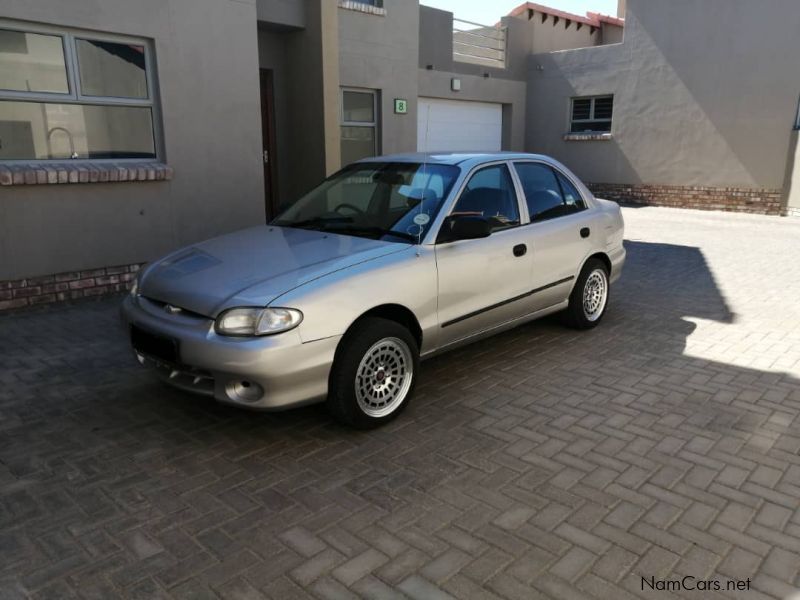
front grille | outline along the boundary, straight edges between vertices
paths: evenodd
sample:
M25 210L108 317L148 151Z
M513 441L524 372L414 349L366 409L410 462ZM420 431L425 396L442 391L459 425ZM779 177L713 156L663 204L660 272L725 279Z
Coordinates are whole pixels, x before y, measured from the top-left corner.
M161 310L166 314L178 315L196 319L208 320L207 316L194 312L182 307L146 296L143 295L139 298L146 301L155 308Z
M135 350L139 353L160 360L175 364L179 362L179 357L178 344L175 339L152 333L134 325L130 328L131 342Z
M149 356L139 354L139 359L141 363L153 367L160 376L169 383L177 387L202 394L213 395L214 392L215 382L213 375L207 370L185 366L181 366L162 362Z

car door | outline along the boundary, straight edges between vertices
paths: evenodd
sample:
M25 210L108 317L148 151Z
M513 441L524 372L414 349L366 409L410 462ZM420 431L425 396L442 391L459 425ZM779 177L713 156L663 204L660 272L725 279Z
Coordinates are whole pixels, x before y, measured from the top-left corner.
M530 307L533 311L544 309L562 302L568 298L582 264L592 248L592 235L601 235L600 226L593 223L592 213L576 187L564 173L548 164L536 161L515 161L513 165L523 193L531 224L522 228L529 232L532 264L532 291Z
M526 313L524 297L530 288L532 261L521 222L521 208L508 163L502 162L479 167L470 174L437 239L443 240L443 232L450 219L459 216L471 215L485 217L491 224L491 234L485 238L436 243L435 249L438 274L438 307L441 347L521 316Z

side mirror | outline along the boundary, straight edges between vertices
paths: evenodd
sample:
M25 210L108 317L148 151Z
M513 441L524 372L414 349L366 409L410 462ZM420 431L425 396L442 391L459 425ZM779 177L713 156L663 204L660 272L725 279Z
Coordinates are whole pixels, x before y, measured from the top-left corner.
M437 241L441 243L446 242L451 242L460 240L477 239L489 237L491 233L491 227L488 221L483 217L471 215L448 217L443 224L442 228Z

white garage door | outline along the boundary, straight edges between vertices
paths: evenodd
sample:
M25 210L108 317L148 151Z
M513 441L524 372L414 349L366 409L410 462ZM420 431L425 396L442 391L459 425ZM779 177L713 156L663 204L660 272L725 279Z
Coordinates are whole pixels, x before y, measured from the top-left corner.
M501 151L502 119L502 104L430 98L418 98L418 151L427 152L456 151Z

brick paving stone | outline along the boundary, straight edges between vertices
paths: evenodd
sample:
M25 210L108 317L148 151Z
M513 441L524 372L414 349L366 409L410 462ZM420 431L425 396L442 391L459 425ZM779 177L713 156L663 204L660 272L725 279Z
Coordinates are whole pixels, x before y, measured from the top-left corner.
M358 556L337 567L332 573L339 580L346 585L350 585L389 561L387 556L373 549L369 549Z
M306 586L321 576L328 573L344 561L344 557L341 553L329 548L317 554L291 571L292 578L300 585Z
M569 581L573 581L590 568L598 556L577 546L572 548L560 559L549 568L550 573Z
M726 506L724 510L717 516L717 522L721 523L727 526L740 531L744 531L756 512L753 508L732 502Z
M468 576L480 583L484 582L505 569L510 563L514 562L514 556L495 548L490 548L479 557L469 564L465 569Z
M735 546L718 568L719 572L732 578L744 579L755 574L761 561L759 556L741 548Z
M632 571L643 577L654 577L658 579L666 578L680 559L680 555L660 547L653 546L643 555Z
M688 550L679 563L676 568L678 572L693 576L698 579L707 579L711 577L716 567L721 562L721 556L699 546L695 546Z
M438 583L442 582L461 570L465 566L471 562L471 558L468 554L457 549L450 549L426 565L421 570L421 574L426 578L433 582Z
M505 573L527 584L539 577L542 573L547 572L558 556L539 548L533 548L528 550L516 558L513 562L505 571Z
M602 325L588 333L565 330L555 319L545 319L423 363L417 397L398 420L376 432L353 432L335 425L320 406L273 414L248 413L169 389L148 376L132 358L117 320L119 298L0 315L0 598L215 598L246 600L269 598L614 598L642 597L640 576L753 577L747 600L785 596L800 585L800 511L796 510L800 489L800 330L800 220L641 207L626 210L628 262Z
M630 570L639 559L639 555L616 545L602 555L592 567L592 571L602 578L610 582L617 582Z
M415 600L454 600L454 597L449 594L429 581L418 575L414 575L409 577L401 582L398 587L403 592Z

